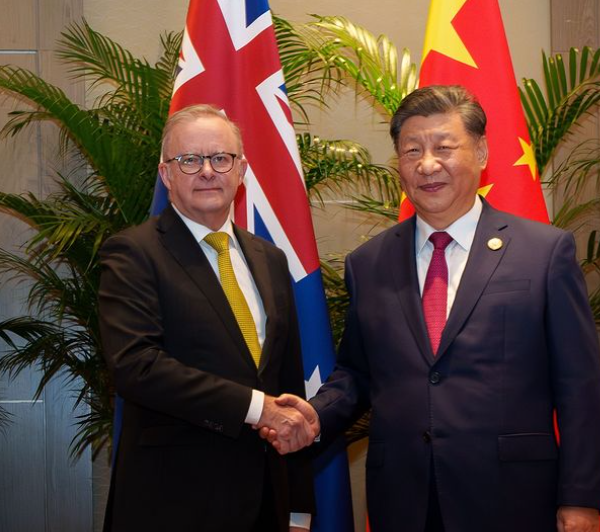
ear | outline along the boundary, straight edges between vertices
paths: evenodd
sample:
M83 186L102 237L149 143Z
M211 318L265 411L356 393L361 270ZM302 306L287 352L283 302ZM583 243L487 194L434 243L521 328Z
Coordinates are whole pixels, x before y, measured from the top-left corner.
M242 184L244 177L248 167L248 162L245 158L241 157L240 156L239 163L239 171L238 186Z
M483 170L486 168L488 160L488 145L486 136L483 136L478 139L476 147L476 151L477 157L481 170Z
M161 180L166 188L170 191L172 186L169 166L165 163L161 162L158 166L158 170Z

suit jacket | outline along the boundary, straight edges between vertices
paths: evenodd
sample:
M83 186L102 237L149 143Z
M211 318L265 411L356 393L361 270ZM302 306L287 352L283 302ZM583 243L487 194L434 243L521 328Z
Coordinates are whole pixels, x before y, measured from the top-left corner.
M102 273L99 293L101 333L106 358L114 377L117 392L124 400L122 431L113 473L104 530L115 532L153 531L206 532L249 530L260 509L264 478L268 474L274 489L275 506L281 531L289 529L289 512L313 513L311 468L301 456L282 458L245 423L253 388L274 396L286 391L303 396L304 385L297 320L287 263L283 251L235 226L235 232L263 302L267 318L266 335L260 365L257 370L220 284L200 246L170 205L160 216L108 239L101 251Z
M425 524L431 475L435 476L446 532L555 532L557 505L600 507L600 362L597 335L587 298L583 277L575 258L572 234L495 210L485 202L470 254L435 358L431 350L420 300L415 255L415 217L385 231L349 255L346 262L346 281L352 299L337 365L331 377L312 401L320 416L324 444L369 407L373 407L367 460L367 498L372 532L422 532ZM562 445L557 446L553 426L553 409L557 409ZM493 250L487 244L492 237L502 239L502 248Z

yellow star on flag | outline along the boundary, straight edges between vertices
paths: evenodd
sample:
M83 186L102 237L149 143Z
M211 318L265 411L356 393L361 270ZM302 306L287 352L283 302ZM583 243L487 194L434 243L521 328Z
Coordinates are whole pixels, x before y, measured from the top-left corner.
M478 190L478 194L484 197L485 198L491 190L493 188L494 184L491 184L480 187Z
M536 165L535 154L532 145L519 137L518 139L521 145L523 151L523 155L515 162L513 166L527 165L534 181L536 180Z
M430 9L425 38L423 56L423 63L430 51L434 50L450 58L468 65L474 68L478 68L476 64L461 38L452 25L452 21L456 15L468 0L432 0Z

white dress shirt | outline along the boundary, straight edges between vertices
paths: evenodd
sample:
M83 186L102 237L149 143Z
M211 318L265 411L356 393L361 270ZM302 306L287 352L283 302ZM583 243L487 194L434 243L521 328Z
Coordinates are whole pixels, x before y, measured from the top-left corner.
M265 339L266 323L266 316L263 303L240 246L235 236L231 220L229 216L218 232L226 232L229 236L229 249L232 264L236 278L246 300L256 326L259 343L262 347ZM214 231L186 217L172 204L173 208L187 226L202 249L217 277L220 281L218 265L218 252L203 239ZM249 424L257 424L261 416L264 402L264 393L253 389L251 401L245 422Z
M447 317L450 312L467 262L477 226L482 210L482 203L480 197L476 196L475 202L471 210L457 220L444 230L454 239L445 249L445 256L448 267L448 286ZM415 241L415 250L420 293L422 295L427 272L432 257L434 246L428 239L432 233L437 231L417 215Z

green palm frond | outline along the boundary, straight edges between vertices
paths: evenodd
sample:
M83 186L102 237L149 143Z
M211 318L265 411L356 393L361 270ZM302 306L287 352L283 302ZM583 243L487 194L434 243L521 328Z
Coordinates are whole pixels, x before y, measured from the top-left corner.
M391 116L396 110L403 98L417 87L416 65L410 61L410 53L407 49L403 50L398 69L398 53L394 44L384 35L375 37L373 33L341 16L322 16L314 15L315 19L311 24L318 29L322 39L319 51L324 60L324 70L330 78L335 76L330 71L335 68L350 77L361 91L371 97L373 101L381 107L384 115Z
M160 39L161 43L162 53L155 66L157 70L165 72L167 76L168 83L163 89L169 91L162 94L165 100L169 100L172 93L173 83L176 74L176 70L178 65L180 52L182 46L183 36L183 31L178 32L167 32L161 35Z
M590 296L589 300L592 311L595 321L597 327L600 328L600 288L593 292Z
M326 188L337 191L349 187L355 190L368 190L375 189L380 193L392 194L396 182L393 171L390 167L373 163L368 150L356 142L345 140L326 140L307 133L296 136L302 162L306 185L310 194L321 200L321 189Z
M326 295L332 332L335 345L339 345L344 326L346 313L349 302L349 295L347 291L343 277L343 257L342 256L331 257L326 261L321 259L321 271L325 293Z
M578 197L591 181L597 189L600 185L600 140L597 138L586 140L575 146L570 152L565 159L550 175L544 183L551 188L556 188L560 186L564 189L564 193L570 196Z
M64 322L60 323L38 320L28 317L23 317L0 322L0 336L10 348L0 359L0 372L13 376L30 367L37 367L40 371L41 377L33 397L38 399L50 381L58 376L67 377L64 384L76 390L76 406L83 403L89 406L92 411L83 418L94 418L96 424L92 427L84 426L76 435L72 443L72 452L76 457L89 445L94 444L93 448L97 450L109 439L113 412L110 402L111 385L107 369L95 354L98 347L81 326L67 326ZM106 390L110 393L100 396L96 393L100 390ZM102 431L95 430L102 419ZM14 341L15 337L21 339L18 346Z
M12 413L5 409L4 407L0 406L0 435L3 435L3 432L7 429L8 425L12 422Z
M273 20L279 53L286 86L287 95L291 105L301 116L304 123L308 123L308 115L305 106L311 103L326 107L326 101L324 96L331 84L337 81L329 76L331 72L323 68L325 59L321 55L319 47L316 41L316 31L308 25L295 25L286 20L274 15Z
M585 218L591 214L596 214L597 209L600 204L600 198L595 198L585 201L579 201L575 198L566 198L561 207L556 213L552 222L555 226L575 232L581 228L584 224Z
M586 254L581 262L581 266L585 274L592 272L600 273L600 245L599 230L594 230L589 233L586 249Z
M558 190L564 199L560 208L556 213L552 223L558 227L580 233L588 231L586 251L581 263L583 269L586 274L595 271L600 272L598 254L599 250L596 241L596 231L590 229L597 226L597 221L600 216L600 199L597 194L600 187L600 144L598 139L589 139L574 147L562 163L555 169L547 180L547 184L551 189Z
M55 120L64 127L77 133L71 137L79 146L84 147L89 143L96 140L94 136L97 132L97 118L87 111L83 110L69 99L61 89L52 85L30 71L7 65L9 66L0 66L0 90L22 97L35 105L36 109L29 111L14 111L10 113L11 119L1 128L0 133L4 136L11 135L13 136L32 123L47 120Z
M398 198L401 193L399 189L398 192L393 194L393 196L386 199L379 198L364 194L355 197L353 203L348 204L347 207L354 210L375 215L378 217L394 222L398 221L399 206L400 204Z
M114 408L111 404L105 405L91 399L88 403L90 407L89 412L78 416L76 424L79 428L76 435L71 443L72 452L74 456L80 456L88 447L92 449L92 460L98 458L100 451L104 448L108 448L108 455L112 455L112 441L111 437L112 433L114 412Z
M523 89L519 89L522 102L527 119L530 137L535 147L536 161L541 175L555 153L557 147L572 130L579 120L600 102L600 49L594 51L587 46L580 51L575 48L570 48L568 66L560 53L548 58L543 52L545 95L536 81L532 79L523 79Z
M121 216L132 215L124 218L124 222L131 224L141 221L146 214L152 192L153 180L148 183L144 190L140 191L138 185L143 185L146 181L151 168L154 174L159 158L159 143L160 136L156 127L153 146L146 149L149 153L148 157L135 157L131 155L139 152L139 148L148 145L152 136L148 130L129 134L128 122L108 122L96 112L82 109L67 98L63 91L49 84L29 71L8 66L0 66L0 89L22 96L38 106L37 110L11 112L12 117L0 132L5 135L14 135L30 123L49 120L58 122L68 138L73 142L86 159L89 165L106 178L106 185L110 188L118 207L114 214Z
M83 192L63 178L61 183L64 194L53 194L41 201L31 193L19 195L0 193L0 209L19 217L36 230L27 244L26 251L42 255L43 260L53 261L62 256L67 256L71 262L77 263L82 272L86 271L92 264L103 239L112 232L114 219L110 217L110 201L104 197Z
M42 370L42 376L35 393L35 399L39 397L45 386L50 380L68 368L68 378L73 380L81 376L80 370L82 361L89 357L90 347L89 338L83 338L77 334L77 327L69 328L63 324L27 317L8 319L0 323L0 337L6 342L10 349L0 360L0 372L5 372L12 376L18 375L23 370L33 365ZM25 341L24 345L17 345L14 340L15 336ZM89 391L85 389L81 394L85 394Z
M173 78L167 70L150 66L147 61L134 58L132 54L117 43L93 30L84 20L81 24L74 24L64 32L59 42L58 55L70 66L69 70L77 77L84 77L93 80L92 86L107 82L114 88L100 98L101 107L105 107L111 102L128 105L130 110L136 113L129 113L129 119L137 118L141 125L158 122L149 118L155 115L164 116L168 109L164 109L161 105L164 101L162 94L172 90ZM162 40L163 46L177 44L176 40L167 38ZM172 58L173 51L171 48L168 52Z
M10 348L0 361L0 373L15 374L30 366L40 368L42 376L37 389L38 396L51 379L65 375L76 396L76 403L88 405L91 411L80 419L81 424L72 446L73 452L79 453L90 444L95 451L110 438L112 419L112 386L99 341L97 298L100 271L98 249L107 236L147 218L155 181L162 131L167 115L182 34L167 34L162 38L163 54L154 67L138 59L109 39L98 34L85 23L69 27L60 43L60 53L76 77L82 76L108 91L96 101L96 108L86 109L71 101L62 90L29 71L9 66L0 66L0 91L19 97L32 104L33 109L14 111L0 133L13 136L30 124L51 120L60 127L64 155L69 157L74 170L67 175L58 174L53 192L42 199L32 194L0 194L0 210L22 220L32 228L31 235L18 253L0 249L0 274L5 281L26 282L30 315L0 322L0 336Z

